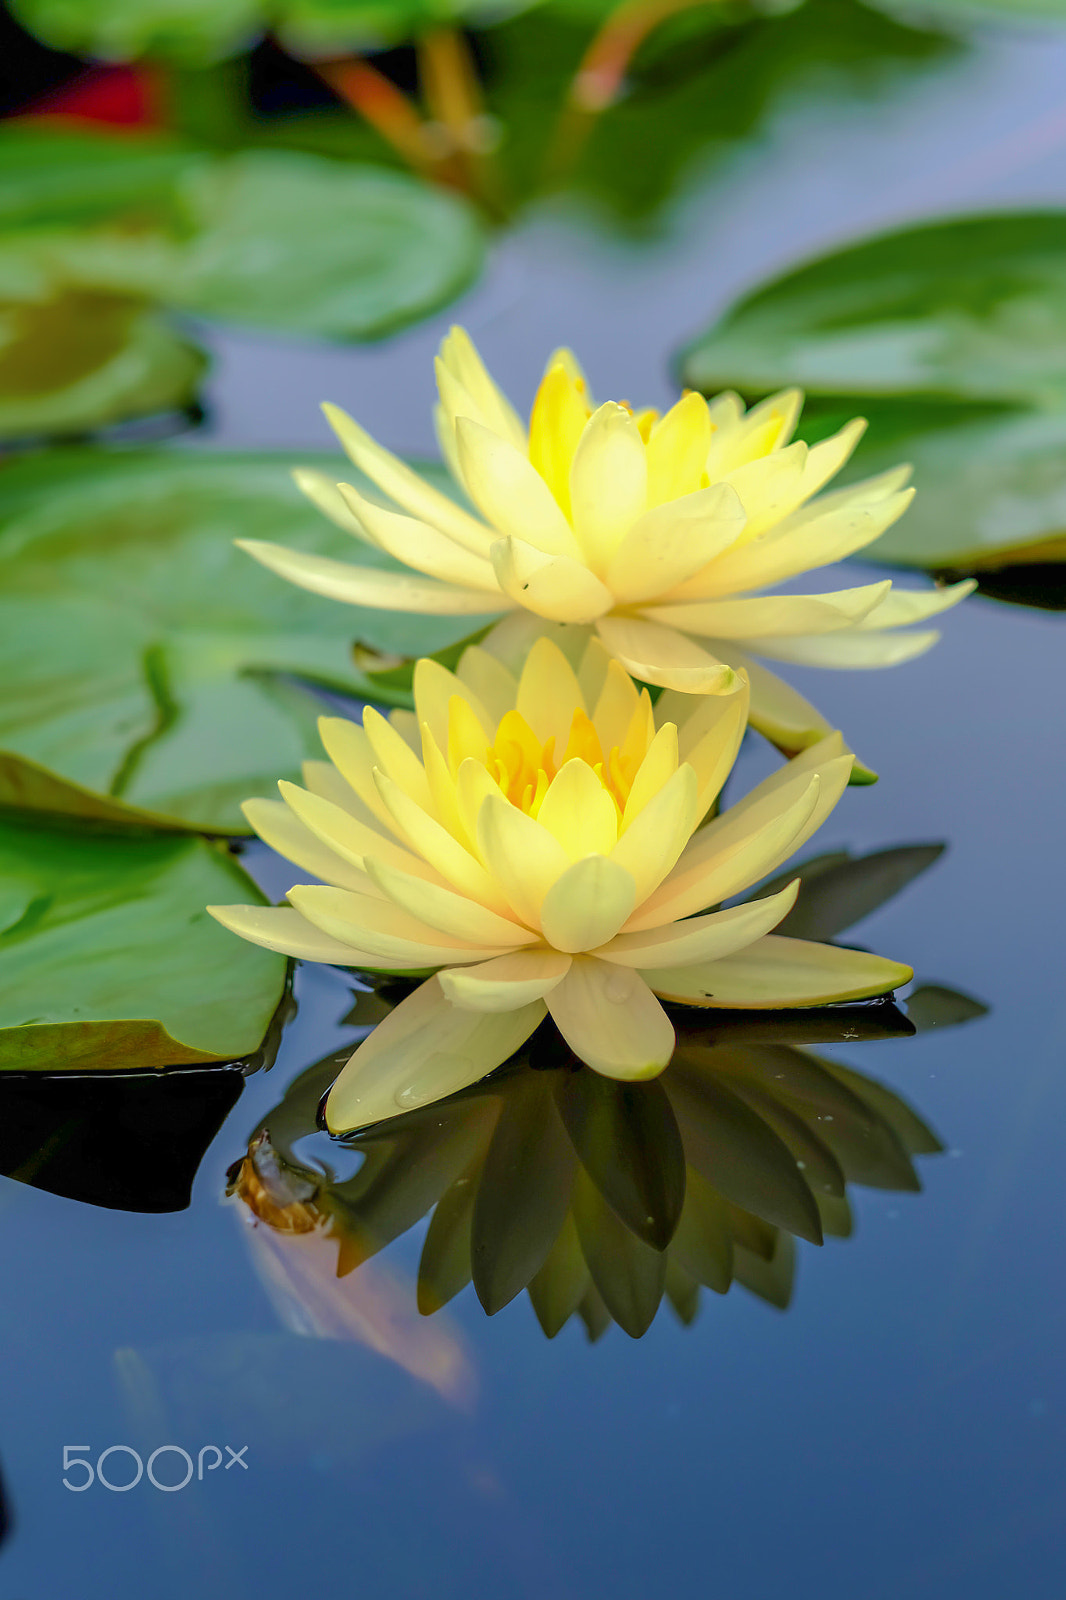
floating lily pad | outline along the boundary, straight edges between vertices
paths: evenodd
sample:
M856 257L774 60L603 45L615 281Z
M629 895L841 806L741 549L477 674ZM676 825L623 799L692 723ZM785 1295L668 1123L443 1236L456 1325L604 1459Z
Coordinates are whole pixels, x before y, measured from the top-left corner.
M733 387L751 396L796 383L815 396L904 396L1066 408L1066 211L1049 211L964 219L885 234L806 264L747 295L682 354L684 380L706 393Z
M11 463L0 477L0 804L206 832L248 833L238 803L253 794L273 792L278 777L296 777L302 759L321 754L314 722L322 706L286 674L356 694L364 683L351 662L352 640L407 655L435 650L469 628L469 619L432 619L348 607L305 593L258 566L232 542L251 534L325 555L374 562L377 554L332 525L298 492L289 475L293 465L313 465L349 479L355 470L339 459L153 450L107 453L70 450Z
M151 54L193 65L206 65L254 42L265 21L265 8L256 0L13 0L11 9L27 29L53 48L120 62Z
M120 212L144 217L165 215L172 186L185 166L202 158L202 154L154 132L108 130L101 125L91 128L35 118L9 120L0 124L0 220L6 228L96 220Z
M203 909L207 903L237 893L262 899L223 846L198 839L116 835L39 825L38 820L0 816L0 1069L20 1071L94 1070L155 1067L247 1057L259 1047L285 988L286 960L228 937Z
M194 402L207 364L206 355L168 326L165 318L136 299L54 285L43 299L6 296L0 284L0 439L77 434L136 417L183 410Z
M864 407L872 424L849 471L852 477L875 473L905 459L913 464L918 493L906 516L863 553L865 559L937 571L980 574L1008 567L1066 562L1066 408L1055 411L986 411L973 408L926 419L912 406L878 404ZM1038 593L1028 603L1042 603Z
M177 186L179 217L189 241L175 256L173 281L161 286L161 297L198 313L324 337L354 339L377 337L448 302L470 282L481 265L484 235L471 207L458 197L398 173L349 165L295 152L249 151L188 170Z
M403 174L293 151L249 150L223 156L157 141L35 132L20 125L11 133L0 131L0 222L7 224L0 248L0 296L45 300L57 284L72 291L133 297L149 304L312 336L355 340L377 338L435 309L463 290L482 265L484 234L471 206L460 197Z

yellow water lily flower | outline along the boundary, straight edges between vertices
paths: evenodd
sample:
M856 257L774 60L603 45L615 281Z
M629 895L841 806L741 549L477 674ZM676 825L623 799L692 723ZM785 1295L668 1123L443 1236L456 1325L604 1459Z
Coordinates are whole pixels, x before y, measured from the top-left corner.
M449 615L511 614L484 644L511 660L523 653L537 630L553 623L594 626L607 650L641 681L691 693L728 693L740 667L750 676L752 723L788 753L805 748L831 730L820 712L754 657L836 668L887 666L921 654L939 637L929 630L899 632L957 603L974 585L900 592L887 580L829 593L766 595L759 592L855 553L871 543L903 513L912 495L906 466L825 495L818 493L847 461L866 425L858 419L814 447L791 441L803 398L798 390L783 392L746 411L737 396L687 393L664 415L611 402L594 408L583 373L568 350L553 355L534 402L528 430L490 376L465 331L455 327L444 340L437 363L439 440L447 465L475 515L381 447L343 411L328 405L325 412L352 461L393 503L388 508L315 472L296 474L302 489L336 522L425 576L364 568L258 541L242 541L255 558L304 588L359 605Z
M846 787L853 760L839 733L830 735L757 786L744 800L702 825L734 762L747 719L747 684L740 677L735 693L698 699L667 690L657 703L592 639L576 672L553 641L540 639L517 678L480 646L466 649L455 674L425 658L414 669L415 712L365 710L362 724L324 717L319 726L329 762L308 764L304 787L281 782L281 801L250 800L245 815L262 840L322 882L291 888L288 907L212 906L213 916L246 939L302 959L381 971L434 972L361 1043L328 1097L329 1127L346 1131L444 1096L482 1077L519 1048L548 1012L575 1053L597 1071L616 1078L654 1077L672 1057L675 1032L658 998L725 1007L803 1006L881 994L910 979L910 969L864 953L772 935L794 902L797 883L760 900L701 915L775 870L816 829Z

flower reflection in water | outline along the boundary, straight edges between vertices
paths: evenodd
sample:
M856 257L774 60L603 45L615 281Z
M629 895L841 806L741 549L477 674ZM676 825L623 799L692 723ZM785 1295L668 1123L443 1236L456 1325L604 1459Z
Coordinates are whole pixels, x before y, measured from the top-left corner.
M342 1144L315 1133L316 1112L340 1059L333 1055L302 1074L257 1131L232 1187L272 1239L275 1258L289 1262L291 1242L310 1237L327 1253L333 1282L317 1281L305 1313L314 1320L323 1292L335 1298L354 1269L356 1282L378 1265L370 1259L432 1211L418 1272L417 1305L423 1315L437 1312L471 1281L487 1313L493 1314L526 1289L544 1332L551 1338L576 1314L594 1340L614 1321L635 1338L647 1331L664 1297L686 1324L697 1314L701 1287L724 1295L734 1282L782 1309L792 1298L795 1237L815 1243L852 1232L849 1184L902 1192L921 1188L913 1158L942 1151L941 1141L916 1111L886 1085L816 1051L814 1045L913 1035L916 1025L888 1002L802 1013L720 1013L712 1020L678 1014L678 1051L662 1078L637 1084L612 1081L583 1067L547 1027L494 1076L439 1103L394 1118ZM914 995L915 1018L946 1024L978 1014L984 1008L948 990L928 987ZM386 1318L370 1342L409 1366L411 1325L404 1323L398 1354ZM314 1140L316 1166L293 1146L311 1134ZM337 1176L337 1167L361 1157L354 1176ZM289 1292L302 1297L300 1281L289 1270ZM378 1010L388 994L380 991L366 998Z

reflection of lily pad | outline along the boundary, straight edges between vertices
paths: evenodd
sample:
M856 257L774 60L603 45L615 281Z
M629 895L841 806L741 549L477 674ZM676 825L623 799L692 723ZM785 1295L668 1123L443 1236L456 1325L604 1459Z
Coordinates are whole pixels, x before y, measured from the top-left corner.
M207 362L202 353L169 329L161 316L138 301L118 296L59 288L46 299L8 298L0 287L0 438L69 434L152 413L182 409L193 401Z
M153 1067L246 1057L259 1047L284 990L286 961L254 947L235 947L202 908L219 894L256 893L245 875L223 848L197 839L99 835L38 826L33 820L0 820L0 1068L19 1071L88 1070Z
M273 675L290 672L355 692L361 683L350 662L350 641L360 637L376 648L414 654L449 642L448 622L337 606L282 582L232 546L233 539L250 533L329 556L349 556L353 542L304 499L288 476L296 458L153 451L108 454L73 451L13 462L0 477L0 669L5 687L0 713L0 804L214 831L247 832L238 803L251 794L272 792L277 777L297 774L302 758L320 755L311 697ZM335 472L340 464L330 456L317 464Z
M750 395L797 383L813 395L906 396L1061 406L1066 400L1066 211L963 219L882 235L814 261L754 291L687 348L682 361L686 381L706 392L732 387Z

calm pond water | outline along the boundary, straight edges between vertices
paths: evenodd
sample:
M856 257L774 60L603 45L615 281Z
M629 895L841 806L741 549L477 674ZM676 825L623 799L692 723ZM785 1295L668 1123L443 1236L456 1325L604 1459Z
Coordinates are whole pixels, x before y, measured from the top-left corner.
M416 1284L432 1198L474 1158L486 1124L476 1097L362 1159L312 1131L321 1074L285 1091L374 1015L342 973L300 970L296 1007L269 1074L189 1073L134 1083L0 1083L0 1267L8 1292L0 1330L0 1593L4 1600L178 1600L325 1590L374 1600L711 1593L725 1597L1056 1597L1066 1588L1062 1507L1066 1473L1066 1238L1060 1176L1066 1093L1061 796L1066 789L1061 618L975 598L949 617L935 653L891 672L795 675L884 775L876 788L849 792L816 842L859 852L944 840L947 853L858 927L855 939L914 965L918 983L960 989L990 1009L959 1026L919 1030L882 1009L852 1017L835 1043L822 1034L732 1037L698 1085L666 1082L691 1162L696 1145L746 1150L723 1085L749 1073L823 1136L849 1177L854 1236L798 1243L789 1305L784 1237L731 1214L736 1283L726 1297L705 1288L688 1327L666 1304L639 1340L613 1326L593 1342L576 1316L549 1342L524 1292L490 1319L469 1286L432 1317L418 1314ZM547 349L565 337L578 344L601 389L654 403L668 392L661 356L753 276L828 240L924 212L1066 199L1059 104L1066 49L1039 36L1007 35L866 108L786 122L715 189L678 238L627 252L558 217L527 224L461 311L514 396L523 398ZM323 443L313 404L325 394L349 404L393 446L429 450L427 354L449 317L377 349L341 353L228 336L217 341L216 438L261 446ZM180 1491L64 1487L63 1454L89 1457L117 1487L165 1445L181 1446L204 1473ZM551 1092L578 1127L570 1074L526 1070L509 1080L508 1107ZM343 1225L352 1272L336 1278L336 1250L300 1228L324 1204ZM945 1148L880 1089L805 1065L800 1046L903 1097ZM538 1207L556 1205L550 1151L529 1166ZM281 893L287 872L258 853L248 858L266 886ZM159 1483L180 1483L185 1459L171 1451L155 1458ZM742 756L737 788L762 775L756 746ZM792 1204L765 1178L771 1222ZM641 1296L639 1251L621 1299ZM256 1139L264 1121L289 1168Z

